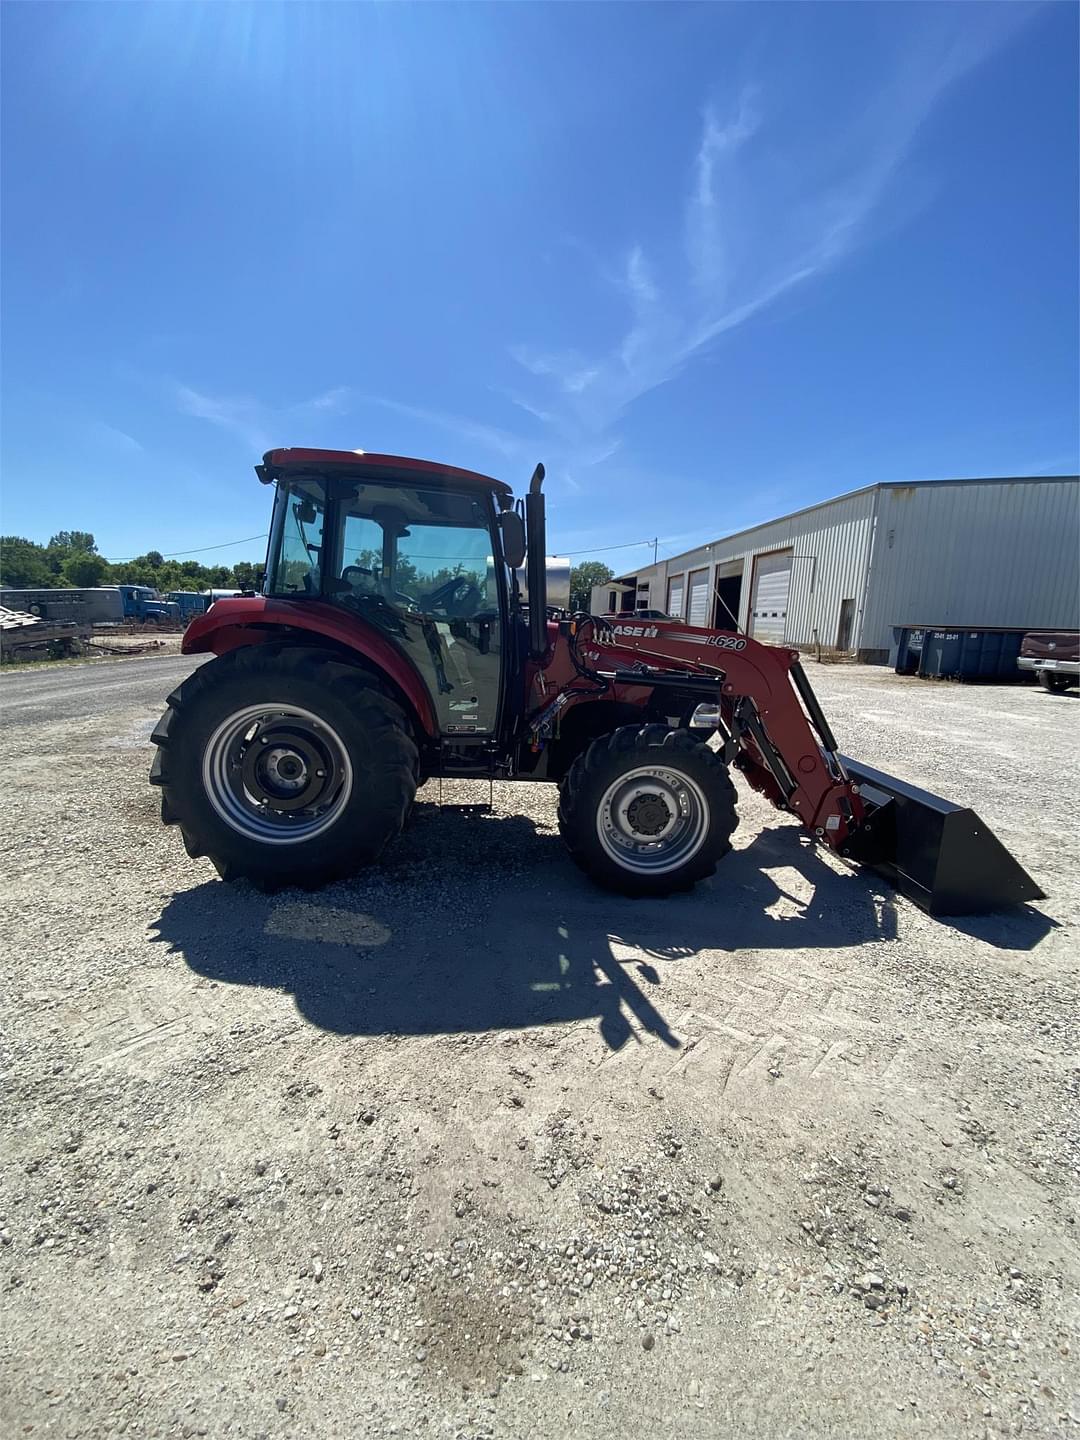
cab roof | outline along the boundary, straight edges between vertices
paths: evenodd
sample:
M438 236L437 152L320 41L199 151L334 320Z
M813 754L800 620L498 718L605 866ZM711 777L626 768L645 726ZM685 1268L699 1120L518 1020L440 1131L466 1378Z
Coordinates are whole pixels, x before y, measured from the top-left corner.
M509 497L514 492L506 483L479 473L432 461L377 453L301 448L278 448L265 453L262 465L255 467L261 482L268 483L287 476L321 474L348 475L375 480L400 481L412 476L437 484L442 481L454 486L474 489Z

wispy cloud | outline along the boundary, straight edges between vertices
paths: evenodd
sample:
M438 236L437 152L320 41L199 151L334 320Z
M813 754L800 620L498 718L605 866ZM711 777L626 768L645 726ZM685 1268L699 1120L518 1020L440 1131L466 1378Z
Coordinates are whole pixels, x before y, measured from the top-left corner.
M198 391L190 386L177 383L174 387L175 400L181 413L206 421L219 427L243 441L247 448L261 453L270 445L266 423L267 417L264 407L256 400L217 397Z
M734 115L725 125L720 122L713 107L707 106L704 113L702 132L694 164L694 184L688 201L686 223L686 244L695 284L713 304L726 293L730 277L727 244L728 226L725 222L725 208L732 210L731 199L720 179L721 170L757 132L761 120L754 106L753 91L746 89L741 95Z
M108 448L115 452L133 455L144 453L144 447L138 440L126 432L101 420L92 423L88 432L92 444Z
M1023 6L1001 6L972 13L948 6L931 13L912 51L896 60L862 111L834 120L832 133L822 133L814 115L781 131L778 115L786 98L779 89L771 108L763 86L747 86L729 104L706 104L681 199L682 230L676 256L657 269L640 241L629 244L619 264L598 266L598 278L623 293L628 319L616 341L552 351L532 342L512 344L509 354L537 383L538 395L513 396L515 403L548 422L574 468L585 463L581 452L611 431L630 404L676 377L701 352L788 294L835 267L873 237L874 225L923 124L958 80L991 53L1027 15ZM652 212L664 197L649 196Z
M349 386L339 385L332 388L296 405L292 409L323 415L343 415L349 412L353 397L353 390Z
M380 407L398 415L444 430L472 443L478 444L507 458L517 455L521 449L521 443L517 437L504 430L463 417L375 395L364 395L358 398L366 404Z
M498 390L500 394L511 403L543 424L553 426L556 422L556 416L549 410L543 409L534 404L514 390Z
M564 393L574 395L586 390L600 372L600 364L590 365L577 352L545 353L527 345L511 346L510 353L519 364L535 376L553 379Z
M365 407L377 407L421 424L437 428L506 458L517 456L522 448L519 438L508 431L461 416L364 392L347 385L336 386L300 402L272 406L256 399L216 396L179 382L171 382L175 402L182 413L215 425L242 441L247 449L262 452L269 447L272 437L296 427L297 417L325 420L330 417L359 414Z

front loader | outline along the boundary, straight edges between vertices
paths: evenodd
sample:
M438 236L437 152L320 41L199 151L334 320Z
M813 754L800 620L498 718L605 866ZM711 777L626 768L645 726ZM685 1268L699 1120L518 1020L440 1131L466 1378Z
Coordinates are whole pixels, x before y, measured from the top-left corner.
M261 887L317 886L375 860L403 826L418 786L431 775L557 783L560 832L574 860L599 883L624 894L660 895L683 889L714 872L738 823L732 769L837 854L883 871L911 899L933 914L972 913L1041 898L1042 892L975 814L842 756L794 649L764 645L746 635L657 620L604 619L568 611L569 596L549 585L541 465L518 503L502 481L431 462L365 453L281 448L267 453L256 474L276 489L263 593L218 601L187 628L182 650L217 656L179 685L156 729L151 781L162 789L162 819L180 827L189 855L208 855L224 879L245 877ZM706 745L690 721L703 705L715 715L717 741Z

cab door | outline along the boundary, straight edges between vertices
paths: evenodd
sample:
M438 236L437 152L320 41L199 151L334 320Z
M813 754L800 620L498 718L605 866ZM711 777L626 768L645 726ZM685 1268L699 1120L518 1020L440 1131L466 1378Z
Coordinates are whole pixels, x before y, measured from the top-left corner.
M494 512L488 496L437 488L361 485L354 496L340 502L333 571L329 578L330 598L376 625L406 653L424 679L432 699L441 732L446 738L495 735L499 722L504 660L504 578L494 538Z

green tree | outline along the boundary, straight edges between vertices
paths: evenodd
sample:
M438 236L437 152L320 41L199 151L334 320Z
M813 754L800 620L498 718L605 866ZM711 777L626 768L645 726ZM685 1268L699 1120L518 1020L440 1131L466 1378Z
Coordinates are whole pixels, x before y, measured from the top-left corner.
M133 584L156 587L158 583L158 573L141 560L135 560L111 566L111 583L120 584Z
M233 582L237 588L246 589L254 589L258 588L256 583L263 567L251 561L237 561L233 567Z
M24 537L4 536L0 538L0 582L3 586L18 589L46 588L60 586L64 583L60 576L50 566L48 553L44 547Z
M49 549L67 550L91 553L96 553L97 549L94 535L90 532L74 531L65 530L57 533L49 541Z
M105 558L86 550L73 549L63 565L63 575L68 584L78 587L101 587L111 568Z
M596 585L603 584L613 578L613 572L609 567L601 562L591 560L572 566L570 574L570 606L573 611L588 611L590 607L590 591Z

